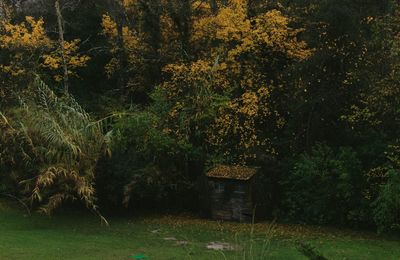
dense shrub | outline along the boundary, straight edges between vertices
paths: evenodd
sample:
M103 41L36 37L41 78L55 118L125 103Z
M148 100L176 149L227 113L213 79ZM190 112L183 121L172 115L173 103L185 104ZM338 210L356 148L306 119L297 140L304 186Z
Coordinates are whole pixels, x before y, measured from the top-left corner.
M387 181L383 187L382 187L378 197L373 204L374 208L374 219L377 226L379 232L386 231L400 231L400 170L389 170L387 173Z
M24 144L20 142L21 140L21 136L18 130L17 130L12 126L14 123L10 116L0 113L0 193L8 193L16 195L19 193L18 186L18 182L21 181L19 172L24 172L29 176L29 170L26 165L19 162L23 162L23 154L20 153L21 149ZM14 114L11 112L17 112L15 111L10 112L9 114Z
M120 205L124 202L125 206L133 204L137 207L142 207L148 205L156 206L157 205L166 207L173 199L174 197L183 192L187 192L192 188L193 176L188 173L188 169L190 160L196 157L194 149L189 143L179 140L173 138L160 128L160 118L149 112L134 112L120 119L114 126L113 154L109 160L104 161L98 175L97 184L100 197L102 204L115 205ZM178 203L185 201L185 196L181 197Z
M350 148L344 147L335 152L333 149L325 145L317 145L310 154L302 154L295 164L286 183L287 187L286 199L285 202L288 208L289 217L294 220L298 221L321 224L341 224L351 221L358 220L363 214L363 205L362 192L364 183L360 163L355 152Z
M378 228L378 232L396 232L400 231L400 145L390 145L387 154L388 164L381 167L376 171L383 173L379 184L378 195L372 205L373 209L374 220Z

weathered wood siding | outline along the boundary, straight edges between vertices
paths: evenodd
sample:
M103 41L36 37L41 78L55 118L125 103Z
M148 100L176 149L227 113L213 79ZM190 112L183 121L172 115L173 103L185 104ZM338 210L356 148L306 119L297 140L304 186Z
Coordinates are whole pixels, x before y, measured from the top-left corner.
M250 222L252 219L252 210L251 183L250 181L243 181L219 179L214 178L210 178L209 182L209 186L211 203L211 214L213 219L222 220L231 220L243 222Z

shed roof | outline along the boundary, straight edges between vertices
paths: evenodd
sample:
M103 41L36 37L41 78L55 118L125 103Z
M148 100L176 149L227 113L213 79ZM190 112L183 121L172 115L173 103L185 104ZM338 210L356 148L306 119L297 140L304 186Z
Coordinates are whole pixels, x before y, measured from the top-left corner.
M254 168L242 166L217 165L215 167L208 171L209 172L205 175L208 177L219 178L229 179L240 180L248 180L252 178L257 172L257 168Z

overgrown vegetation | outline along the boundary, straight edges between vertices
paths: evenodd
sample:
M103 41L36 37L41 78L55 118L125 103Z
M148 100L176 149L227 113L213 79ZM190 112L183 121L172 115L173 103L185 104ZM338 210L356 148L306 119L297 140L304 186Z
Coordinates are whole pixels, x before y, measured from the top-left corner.
M8 120L6 115L2 114L2 129L6 135L2 135L2 144L6 145L1 154L2 162L1 174L8 183L13 183L14 190L9 192L21 192L29 197L32 203L37 202L44 204L40 209L46 213L50 213L64 201L78 199L83 201L87 207L98 213L96 203L95 190L93 185L97 161L108 151L109 134L104 134L100 123L92 121L89 116L76 102L70 95L58 98L38 77L29 89L30 95L20 95L20 107L13 107L12 121Z
M212 0L173 0L35 1L3 0L0 4L0 192L17 198L27 205L49 213L65 201L78 200L100 215L98 208L115 209L189 210L207 214L204 193L204 172L215 164L233 164L259 167L256 196L258 217L305 223L376 228L381 232L398 232L400 223L399 168L400 44L400 7L398 1L391 0L355 2L351 0L306 1Z

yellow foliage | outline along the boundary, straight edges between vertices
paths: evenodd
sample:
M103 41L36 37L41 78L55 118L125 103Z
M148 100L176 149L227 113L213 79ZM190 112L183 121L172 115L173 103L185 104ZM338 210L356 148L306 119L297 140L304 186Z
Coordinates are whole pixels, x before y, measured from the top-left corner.
M272 149L269 151L273 152L273 149L269 147L269 140L262 136L260 136L257 126L257 122L271 115L271 113L268 107L269 89L266 87L262 87L256 92L248 91L244 93L239 97L232 100L225 109L222 109L213 126L213 130L209 131L209 141L216 146L222 146L230 140L237 138L235 149L242 152L239 158L239 162L244 163L248 160L255 158L254 148L257 147L264 146L265 150ZM227 155L229 155L231 151L226 151Z
M117 59L113 57L105 66L105 71L109 79L110 78L114 75L114 73L120 69L119 63L118 59Z
M250 24L250 20L246 18L246 9L244 5L245 4L244 0L242 4L236 3L241 1L234 1L230 6L224 7L220 9L217 15L214 15L211 11L211 7L207 8L208 14L198 18L194 19L193 24L194 30L193 41L203 40L209 38L221 40L225 42L234 41L240 41L249 31L251 26Z
M224 77L224 72L226 69L226 63L216 64L207 60L198 60L189 64L183 63L169 64L163 68L163 73L170 75L170 80L164 83L163 86L170 98L179 98L180 95L189 91L193 90L193 88L211 88L215 91L223 90L229 87L229 83L228 79Z
M305 43L296 37L302 30L289 27L291 19L277 10L272 10L249 17L248 0L229 0L224 4L218 0L218 8L212 8L211 1L193 0L192 5L191 22L189 28L189 43L185 42L182 26L177 20L177 13L170 12L167 6L171 2L162 0L161 4L164 8L160 15L160 30L161 42L157 45L160 58L165 65L162 70L167 80L162 83L161 87L169 105L167 124L168 133L183 138L189 136L189 131L200 131L197 125L192 130L192 122L202 118L211 105L213 96L224 97L214 121L207 134L209 142L218 147L230 147L241 153L240 160L244 162L254 157L257 147L274 154L270 139L265 136L266 130L261 128L267 125L272 129L282 128L285 124L285 119L272 108L270 97L274 87L274 83L265 72L274 69L275 61L268 60L271 55L282 57L278 62L286 63L307 58L312 54ZM116 21L108 15L104 15L102 20L103 34L109 41L112 58L105 68L109 76L120 69L120 52L122 47L130 69L141 70L144 63L143 54L147 47L145 37L136 31L141 26L134 22L122 28L122 35L118 35L118 29ZM124 0L123 5L128 13L139 17L143 14L136 4L136 0ZM186 44L189 44L190 49L184 49ZM186 125L187 129L182 129L182 124ZM228 155L231 151L225 151ZM184 119L182 123L177 122Z
M138 0L123 0L123 6L126 8L128 8L135 4L137 1Z
M116 22L108 15L103 15L102 20L103 35L107 38L111 46L110 52L114 57L110 61L105 67L106 73L110 78L120 67L119 61L116 57L121 48L118 44L118 30ZM131 30L126 26L122 26L122 35L123 45L124 51L127 56L127 59L130 66L135 67L139 66L141 62L140 54L142 53L145 48L142 41L140 36L135 31Z
M0 71L4 72L4 73L12 75L13 77L17 77L25 74L25 69L21 68L14 68L13 66L9 65L0 65Z
M122 34L123 32L123 38L124 46L126 50L130 55L129 54L129 58L134 59L136 58L137 54L136 54L140 48L140 37L138 37L136 33L132 32L128 27L123 27Z
M117 29L117 25L112 19L109 15L103 15L102 18L102 23L103 33L106 37L110 38L114 38L117 37L118 33Z
M0 64L0 71L14 78L24 76L28 73L37 70L40 66L54 71L61 70L62 62L61 54L57 44L48 37L45 30L43 18L36 20L33 17L27 16L24 22L15 25L8 21L2 21L0 26L4 29L0 34L0 47L6 49L10 50L10 54L8 58L8 63ZM76 75L74 71L78 68L84 67L89 59L88 56L78 54L80 40L76 39L71 41L64 41L64 53L69 71L67 72L71 75ZM62 73L60 71L53 77L59 82L62 78Z
M82 55L78 53L79 46L80 40L76 39L71 41L64 41L64 54L65 60L67 64L68 70L68 74L71 75L76 76L75 70L79 68L85 67L87 63L90 59L90 57L86 55ZM42 66L49 69L54 71L58 71L58 74L55 75L54 78L58 82L62 80L62 73L60 70L63 64L61 53L58 48L50 53L43 55L43 62Z
M4 33L0 35L0 48L13 49L22 48L31 50L46 47L51 47L51 40L47 36L44 29L44 22L42 18L36 21L35 21L33 17L27 16L26 21L19 24L12 24L8 21L2 22Z
M242 54L249 52L256 53L268 48L272 50L285 53L288 57L298 59L304 59L311 55L311 51L306 46L305 41L299 41L295 36L303 30L292 29L288 26L289 22L289 18L285 17L280 11L272 10L252 18L247 17L247 0L235 0L229 5L220 9L218 14L214 15L210 10L207 15L194 19L193 25L194 29L194 33L192 39L193 44L200 48L204 45L204 41L211 42L219 41L221 44L214 48L214 53L221 53L225 51L229 52L228 56L229 60L234 61Z
M192 18L193 29L190 41L196 53L200 54L197 61L189 63L182 63L168 64L163 71L172 76L169 81L163 84L169 100L180 100L179 104L175 104L170 113L171 118L177 118L180 112L184 110L182 99L187 98L186 94L194 88L211 88L213 92L221 93L225 90L234 88L236 93L231 99L227 105L221 108L213 125L208 132L208 141L218 147L222 147L229 143L230 148L241 153L239 160L243 163L255 157L255 149L259 147L274 154L274 150L269 139L265 135L265 129L260 130L260 124L271 124L271 128L282 128L285 124L285 119L281 117L277 111L272 111L270 103L270 97L273 85L265 75L260 64L269 64L266 53L280 53L288 60L302 60L308 58L311 54L311 50L307 48L305 42L298 40L297 36L303 29L294 29L289 26L290 19L277 10L273 10L259 14L254 17L248 17L247 0L231 0L227 5L219 7L218 11L214 14L209 1L194 1L193 6L197 9L196 16ZM231 151L227 150L225 155L229 155Z
M49 50L52 46L52 42L47 36L45 32L43 19L34 20L33 17L26 17L24 22L17 24L12 24L9 20L0 21L2 30L0 33L0 49L8 49L9 53L8 56L3 56L4 60L0 66L0 72L13 78L17 77L22 78L37 66L34 62L39 59L40 53Z

